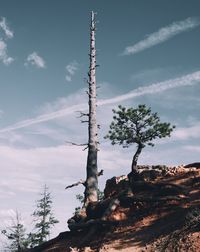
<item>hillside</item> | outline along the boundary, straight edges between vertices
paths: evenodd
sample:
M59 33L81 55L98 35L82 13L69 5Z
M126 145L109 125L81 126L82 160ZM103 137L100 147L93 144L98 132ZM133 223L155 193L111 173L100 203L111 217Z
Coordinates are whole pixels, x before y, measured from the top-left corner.
M115 177L108 181L105 190L105 200L90 208L87 219L74 223L75 217L69 223L74 231L64 232L57 237L30 251L34 252L41 251L47 252L90 251L99 251L103 252L108 251L146 252L161 251L190 251L196 252L200 251L200 168L198 163L187 166L174 167L158 166L140 166L141 174L143 181L139 181L130 186L127 176ZM109 210L108 209L112 202L115 202Z

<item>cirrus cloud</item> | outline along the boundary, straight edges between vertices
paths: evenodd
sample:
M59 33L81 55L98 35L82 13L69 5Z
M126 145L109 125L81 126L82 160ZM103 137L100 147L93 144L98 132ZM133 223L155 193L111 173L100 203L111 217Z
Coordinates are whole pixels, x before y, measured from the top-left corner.
M200 71L196 71L187 75L184 75L178 78L166 80L166 81L156 83L146 86L135 89L128 93L113 97L113 98L99 100L98 103L99 106L103 106L111 104L115 104L121 102L137 97L143 96L148 94L152 94L159 93L172 89L180 87L189 86L195 85L200 83ZM2 133L9 132L14 130L23 128L36 124L52 120L74 113L75 111L86 110L88 106L87 107L87 103L80 103L70 106L68 106L59 110L54 111L49 113L45 113L40 115L36 117L21 121L17 123L4 128L0 129L0 133Z
M65 77L66 81L71 82L72 80L72 76L74 76L76 71L78 70L78 63L75 61L74 61L70 63L66 66L66 69L67 73Z
M161 28L157 31L147 36L148 37L131 46L126 47L122 55L128 55L135 54L156 45L164 42L181 33L185 32L194 28L200 25L200 22L198 18L194 18L190 17L186 19L178 22L174 22L171 24L165 27Z
M8 56L7 51L7 45L1 38L0 40L0 59L3 63L4 65L8 65L12 63L14 60L12 57Z
M11 64L14 60L15 59L9 56L8 57L7 48L7 43L5 41L6 39L10 39L14 37L14 33L11 30L8 25L5 17L2 17L0 21L0 30L4 31L3 32L3 38L0 38L0 62L1 60L3 64L7 66Z
M6 36L6 38L10 38L9 39L13 38L14 34L12 30L10 29L8 25L5 17L2 17L0 23L0 27L4 32Z
M38 68L46 68L46 64L44 60L41 56L39 56L37 52L32 52L34 53L29 54L26 60L25 65L26 66L28 66L30 64L36 66Z

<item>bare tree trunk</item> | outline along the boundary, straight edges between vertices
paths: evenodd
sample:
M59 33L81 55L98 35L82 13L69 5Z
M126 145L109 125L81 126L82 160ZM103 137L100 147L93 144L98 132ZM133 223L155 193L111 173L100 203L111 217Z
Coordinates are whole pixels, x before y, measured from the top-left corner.
M132 170L132 173L138 172L137 166L138 158L141 153L143 146L140 144L138 144L136 153L134 154L132 162L132 168L131 166Z
M20 252L22 251L21 245L20 228L19 229L20 223L20 219L19 214L16 210L16 224L17 230L16 231L17 235L16 239L17 241L17 251Z
M85 193L84 206L86 207L87 206L89 202L94 202L98 200L97 189L98 191L98 182L97 175L98 171L97 166L98 139L98 133L96 115L96 60L95 37L95 15L93 11L91 13L90 42L90 66L88 75L89 77L88 83L89 85L89 90L88 94L89 98L89 120L88 129L89 139L88 146L87 169L87 175L85 187Z

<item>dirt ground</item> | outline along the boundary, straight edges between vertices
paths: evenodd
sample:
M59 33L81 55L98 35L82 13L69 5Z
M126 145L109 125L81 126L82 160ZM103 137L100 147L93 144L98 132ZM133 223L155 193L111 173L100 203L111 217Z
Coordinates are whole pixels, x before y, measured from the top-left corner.
M161 251L170 252L196 252L200 251L200 169L178 172L170 176L166 176L157 179L158 182L171 183L182 186L185 192L183 195L179 195L181 201L174 201L134 204L130 207L118 207L111 218L120 220L117 226L100 227L93 233L89 234L92 228L77 232L63 232L56 238L47 242L31 251L58 252L80 251L95 252L116 252L120 251L125 252L157 252ZM144 192L148 197L148 192Z

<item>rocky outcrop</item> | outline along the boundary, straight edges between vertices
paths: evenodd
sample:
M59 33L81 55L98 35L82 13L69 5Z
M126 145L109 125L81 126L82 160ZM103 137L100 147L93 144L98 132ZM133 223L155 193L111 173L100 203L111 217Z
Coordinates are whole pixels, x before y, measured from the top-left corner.
M195 168L196 168L200 169L200 162L194 162L196 163L192 163L184 166L184 168L192 168L190 167Z
M182 237L186 238L193 242L189 250L184 246L182 251L187 251L196 252L200 244L198 239L190 239L196 233L199 239L199 220L195 222L191 217L192 210L196 219L196 210L200 205L200 170L196 167L190 167L178 166L170 167L160 166L139 166L139 172L142 178L141 181L135 181L132 185L127 176L114 177L106 182L105 195L104 200L91 204L82 215L80 219L73 219L71 225L73 231L63 233L56 238L30 251L48 252L51 251L69 252L70 251L86 252L129 251L147 252L162 251L157 249L165 247L165 243L171 249L166 251L180 251L176 249L186 245Z
M114 177L106 181L106 185L104 190L104 194L105 198L107 198L111 197L115 195L118 195L121 191L126 190L129 186L128 176L124 175L116 177Z

